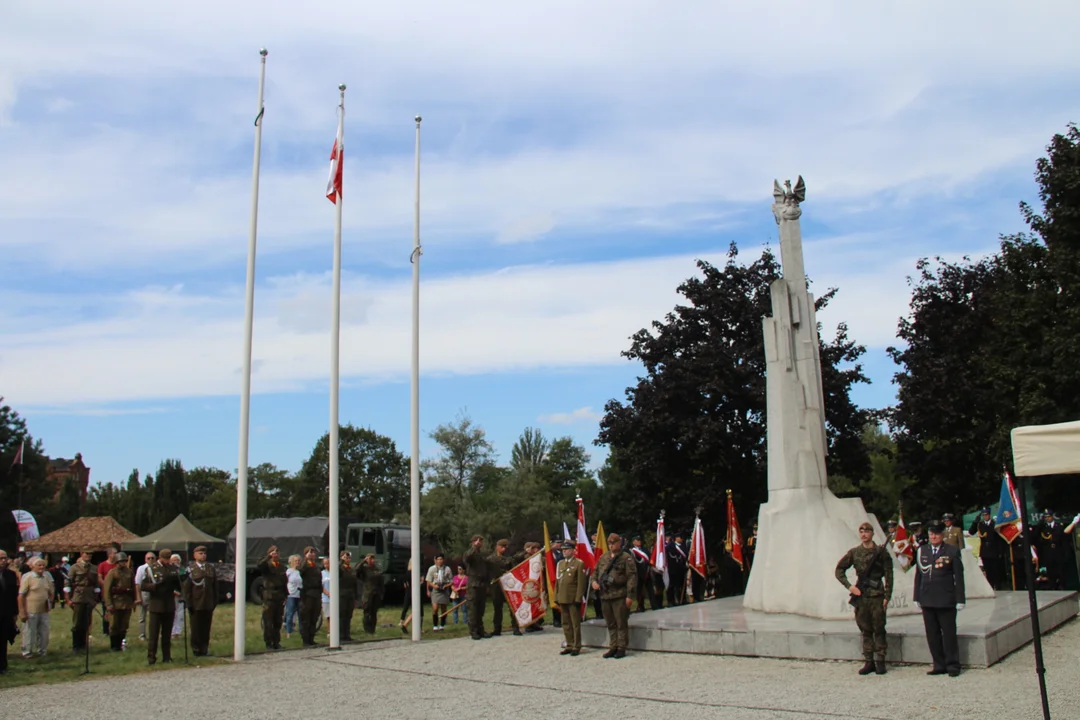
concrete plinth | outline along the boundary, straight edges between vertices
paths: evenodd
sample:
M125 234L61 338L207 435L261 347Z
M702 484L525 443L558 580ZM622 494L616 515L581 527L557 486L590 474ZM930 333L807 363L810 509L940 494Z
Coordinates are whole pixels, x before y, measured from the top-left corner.
M630 649L635 650L818 660L858 660L862 658L861 637L853 620L823 620L798 615L767 613L744 609L742 596L630 615ZM1023 592L999 592L995 598L971 600L963 611L958 612L958 630L962 665L972 667L988 667L1032 640L1028 595ZM889 662L930 664L930 660L921 615L889 618L887 626ZM1038 599L1041 628L1045 632L1066 622L1078 614L1078 594L1074 592L1039 592ZM607 630L603 620L590 620L582 626L583 645L601 647L607 644Z

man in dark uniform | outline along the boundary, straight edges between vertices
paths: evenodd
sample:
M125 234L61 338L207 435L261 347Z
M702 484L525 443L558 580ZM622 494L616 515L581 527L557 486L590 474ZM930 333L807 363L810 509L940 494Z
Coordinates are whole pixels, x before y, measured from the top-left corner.
M315 647L315 634L321 611L322 585L322 570L318 560L317 550L311 545L304 548L304 558L301 562L300 572L301 582L299 617L300 633L304 647Z
M128 565L126 552L118 552L114 554L115 566L105 577L102 594L102 601L112 617L110 628L110 647L113 652L123 652L124 641L134 606L136 591L133 572Z
M571 539L563 543L563 559L559 561L556 571L555 587L556 601L567 620L563 626L565 645L560 654L578 656L581 649L581 605L587 582L584 563L574 555L576 544Z
M184 602L191 620L190 639L193 654L197 657L208 656L213 613L217 603L216 578L215 566L206 562L207 552L206 547L199 545L193 551L194 563L189 567L184 583Z
M376 633L378 611L381 606L384 594L384 583L383 572L378 564L374 554L369 553L357 569L356 574L357 578L362 585L360 605L363 610L363 628L366 633L371 634ZM418 611L418 617L423 618L419 614L422 609L423 603Z
M473 640L481 640L492 636L484 631L483 618L486 611L486 602L490 579L488 558L483 555L483 536L477 535L472 538L470 548L464 555L463 560L468 578L467 597L470 635Z
M18 606L19 588L19 580L14 570L9 567L10 561L6 551L0 549L0 675L6 674L8 667L8 649L9 643L14 641L18 630L17 620L19 612Z
M958 676L961 671L956 619L958 610L962 610L966 602L963 565L960 551L956 547L943 542L945 527L941 523L929 527L929 543L917 549L915 566L916 572L913 596L914 603L922 612L928 645L933 661L933 668L926 674L937 675L948 673L952 677Z
M84 650L86 646L96 597L95 592L99 586L99 580L96 569L90 562L91 553L82 551L78 560L70 569L66 588L69 602L73 610L72 637L72 647L76 653Z
M847 552L838 562L835 571L836 579L850 591L855 611L855 619L862 635L862 648L865 662L858 672L862 675L886 673L887 638L886 633L886 612L893 588L893 571L892 560L885 547L876 545L873 540L874 530L870 522L863 522L858 529L860 544ZM852 567L856 568L857 580L853 586L847 578L847 570Z
M495 587L492 595L493 617L493 636L501 636L504 608L506 604L505 596L498 583L503 574L510 571L516 564L517 557L513 558L506 553L510 542L506 539L501 539L496 543L495 552L488 559L490 570ZM514 614L510 611L509 616L514 635L523 635ZM521 560L525 560L525 553L521 553Z
M1046 509L1043 514L1043 520L1035 529L1035 545L1040 565L1046 568L1046 575L1048 583L1048 589L1059 590L1064 588L1064 572L1067 555L1066 536L1065 530L1062 524L1056 520L1052 510Z
M286 568L280 559L280 554L277 546L271 546L267 555L258 563L257 567L263 580L262 593L261 592L263 608L262 621L264 640L267 649L280 649L281 626L283 622L285 601L287 596L287 575Z
M607 658L625 658L628 643L628 627L629 611L636 593L637 572L633 560L629 554L622 551L622 539L618 534L613 533L607 538L609 551L598 560L591 586L603 601L604 618L609 631L609 649L602 657Z
M343 550L339 559L339 632L341 641L352 641L351 632L351 625L356 604L358 578L351 565L351 553Z
M667 588L667 601L670 606L680 605L685 603L685 585L688 559L682 533L676 533L673 540L669 542L666 549L669 578L669 584Z
M979 555L984 573L989 583L994 590L1003 589L1005 559L1008 555L1007 542L997 533L994 519L988 507L983 507L979 516L974 519L968 531L970 535L979 537L980 541Z
M927 538L923 531L923 524L919 521L913 521L907 527L911 544L913 548L916 548L927 543Z
M755 520L753 524L751 534L745 541L743 551L745 564L747 573L751 570L756 551L758 524Z
M159 637L163 662L171 662L171 634L176 606L176 598L182 590L177 572L171 561L172 555L170 549L161 549L157 560L151 564L145 575L140 589L149 594L147 633L147 644L148 662L151 666L156 663Z
M637 609L634 611L639 613L645 611L645 601L649 583L649 577L650 558L648 552L643 546L642 540L640 536L634 536L632 540L632 546L630 550L631 555L635 562L635 566L637 570L637 584L636 597Z
M898 526L898 521L890 519L886 525L886 545L890 546L894 543L896 531Z

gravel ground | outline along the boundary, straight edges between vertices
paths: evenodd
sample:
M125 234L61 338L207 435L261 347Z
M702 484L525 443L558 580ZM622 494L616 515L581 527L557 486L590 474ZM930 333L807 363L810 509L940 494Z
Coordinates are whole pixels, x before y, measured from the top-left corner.
M433 717L496 718L647 718L651 720L711 718L758 720L765 718L886 718L891 719L1005 717L1014 720L1042 718L1031 646L1027 646L989 669L965 671L959 678L925 676L926 666L893 667L886 676L856 676L857 663L815 662L636 652L621 660L602 660L600 650L586 650L577 658L559 656L561 632L550 628L540 633L475 642L467 638L416 644L398 640L355 646L333 653L324 650L292 651L233 665L112 678L103 676L60 687L27 687L0 691L3 717L104 719L139 718L279 718L325 720L340 718L428 719ZM1080 622L1073 621L1044 638L1049 696L1053 718L1080 718L1080 668L1075 649L1080 643Z

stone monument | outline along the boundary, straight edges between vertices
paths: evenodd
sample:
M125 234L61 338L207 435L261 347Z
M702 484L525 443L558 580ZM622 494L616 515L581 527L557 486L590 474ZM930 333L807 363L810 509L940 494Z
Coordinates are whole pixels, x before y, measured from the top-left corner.
M807 288L800 228L801 204L805 199L805 182L800 175L793 189L789 180L782 188L775 180L773 212L779 228L783 277L771 283L772 316L763 320L766 357L768 501L760 507L757 548L744 599L744 608L773 613L788 613L823 619L852 618L846 590L833 578L836 563L845 552L858 543L857 526L869 520L875 527L875 542L882 543L885 537L878 520L867 513L860 498L839 499L828 489L825 459L827 450L819 341L814 300ZM895 595L889 611L891 615L917 613L911 600L915 569L906 574L894 558ZM968 598L995 596L972 554L964 550Z

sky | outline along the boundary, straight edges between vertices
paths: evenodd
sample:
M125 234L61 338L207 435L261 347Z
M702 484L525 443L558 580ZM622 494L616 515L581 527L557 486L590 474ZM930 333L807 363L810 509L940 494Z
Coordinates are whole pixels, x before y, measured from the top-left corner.
M329 425L330 313L334 207L324 196L340 83L346 83L340 420L387 434L408 454L415 114L422 115L421 453L428 458L438 450L428 433L464 414L484 428L503 461L526 426L585 444L598 467L606 451L593 445L606 401L622 397L641 370L621 356L632 334L671 310L698 257L721 264L731 241L748 262L766 245L778 248L771 193L774 179L807 180L802 222L807 271L815 293L840 289L820 319L827 339L841 321L868 350L864 365L873 383L854 392L859 405L879 408L895 402L894 365L885 353L909 304L908 280L920 256L975 257L995 250L999 234L1024 230L1017 202L1038 202L1033 166L1052 136L1080 117L1075 40L1080 4L1067 0L1031 4L911 1L902 3L784 2L747 3L611 1L354 3L328 0L315 10L280 0L187 3L167 11L151 3L7 3L0 13L0 392L55 458L82 453L96 483L124 481L133 467L152 474L163 459L233 470L237 465L245 284L260 46L268 49L261 163L249 461L297 470Z

